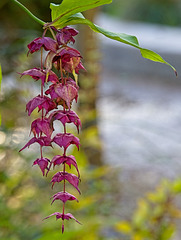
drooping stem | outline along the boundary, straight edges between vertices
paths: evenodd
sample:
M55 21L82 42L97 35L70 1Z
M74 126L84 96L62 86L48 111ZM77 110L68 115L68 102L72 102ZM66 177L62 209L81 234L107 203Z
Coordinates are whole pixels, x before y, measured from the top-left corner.
M62 67L62 63L61 58L59 62L60 66L60 70L62 83L64 84L63 72Z
M49 29L55 41L56 41L56 37L52 29L50 28L52 27L47 28Z
M64 133L66 133L66 126L64 124ZM64 111L65 113L65 109L64 107Z
M63 171L65 175L65 162L63 165ZM63 190L65 194L65 178L64 180L64 187Z
M63 206L62 213L64 217L65 211L65 203L64 201ZM62 217L62 234L64 231L64 220ZM65 194L65 178L63 181L63 191ZM63 172L65 175L65 162L63 165ZM64 157L65 155L66 150L64 148Z
M41 46L41 70L43 70L43 49ZM43 97L43 84L41 80L41 97ZM43 153L42 146L40 146L41 159L42 157L43 159ZM43 109L42 107L42 110L41 114L42 122L44 117ZM40 135L42 136L42 131Z
M45 37L47 30L46 28L43 33L42 37Z
M63 208L62 213L64 216L65 212L65 203L63 203Z
M16 0L11 0L14 2L18 5L27 13L29 13L27 14L37 22L42 25L45 25L45 22L40 19L34 15L34 14L30 12L31 11L27 9L23 4Z
M43 47L41 47L41 70L43 70Z
M42 147L41 145L40 148L41 158L43 158L43 154Z
M43 70L43 49L41 46L41 70ZM41 81L41 97L43 97L43 84ZM43 111L43 107L42 109L42 121L44 116Z

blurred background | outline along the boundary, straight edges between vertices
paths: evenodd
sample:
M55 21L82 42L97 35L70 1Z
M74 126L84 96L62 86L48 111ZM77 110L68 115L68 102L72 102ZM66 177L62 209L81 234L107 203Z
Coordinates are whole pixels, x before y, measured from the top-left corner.
M91 32L87 27L79 26L80 33L77 39L77 49L81 51L87 72L82 72L79 82L80 92L78 107L74 106L79 113L83 126L80 136L81 140L81 150L72 149L80 166L81 177L79 203L67 204L67 212L71 212L84 225L80 226L72 221L66 223L63 239L110 240L179 240L181 221L181 208L180 204L181 182L180 178L181 164L181 60L181 28L181 2L177 0L129 0L125 1L113 0L112 4L86 12L85 16L105 28L111 31L136 35L141 46L157 52L177 69L178 73L177 79L169 66L158 63L154 63L141 57L139 51ZM0 130L0 240L46 240L51 239L56 240L61 238L61 222L52 219L42 222L44 217L56 211L60 211L58 202L51 206L49 198L55 193L58 188L52 191L49 183L53 172L47 178L43 178L38 167L32 167L32 163L37 157L37 151L36 144L23 152L18 152L29 138L30 124L38 115L35 110L30 119L25 112L25 106L28 101L39 93L39 82L34 82L29 77L19 78L18 73L39 65L39 59L38 53L27 57L27 44L35 38L42 35L42 28L12 2L7 0L0 0L0 60L3 76L0 99L2 124ZM49 1L30 1L22 1L36 16L45 21L50 21ZM45 153L50 159L56 154L50 150ZM70 127L70 132L76 129ZM61 3L57 0L53 3Z

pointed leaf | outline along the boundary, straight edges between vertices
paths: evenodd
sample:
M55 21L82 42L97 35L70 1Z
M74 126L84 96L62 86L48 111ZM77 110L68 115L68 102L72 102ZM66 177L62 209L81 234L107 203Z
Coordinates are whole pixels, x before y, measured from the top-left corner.
M113 1L111 0L63 0L61 4L58 5L56 4L51 3L50 5L50 9L52 10L51 14L52 18L52 21L56 21L62 22L70 16L76 13L85 11L102 5L111 3Z
M141 55L145 58L156 62L164 63L170 66L174 71L177 77L177 72L175 68L167 62L158 54L150 50L142 48L140 48Z

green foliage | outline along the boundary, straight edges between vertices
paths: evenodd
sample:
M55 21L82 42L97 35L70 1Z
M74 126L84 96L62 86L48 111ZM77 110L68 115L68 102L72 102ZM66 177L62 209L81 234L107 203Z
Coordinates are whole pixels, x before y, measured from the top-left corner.
M117 223L115 227L117 231L123 233L128 236L130 240L168 240L172 237L175 232L176 228L176 219L181 219L181 210L177 206L175 202L176 197L181 194L181 179L178 179L172 182L165 180L158 186L155 192L151 192L147 194L145 198L140 199L138 202L138 207L134 213L132 217L131 221L121 221Z
M62 25L63 22L67 20L66 19L74 14L88 10L102 5L111 3L113 1L111 0L78 0L80 1L74 0L63 0L63 2L62 3L58 5L52 3L51 2L50 7L52 11L52 21L56 21L56 24Z

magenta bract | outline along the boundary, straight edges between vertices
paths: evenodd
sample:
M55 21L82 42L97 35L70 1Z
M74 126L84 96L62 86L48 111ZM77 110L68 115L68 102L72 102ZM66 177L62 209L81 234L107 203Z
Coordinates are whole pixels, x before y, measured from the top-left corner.
M29 141L22 149L21 148L19 152L20 152L26 148L27 147L28 147L34 143L37 143L41 146L52 146L51 143L51 139L47 137L40 137L38 138L34 137L30 140Z
M41 97L39 94L38 96L29 101L26 106L26 110L28 111L28 115L30 116L33 110L38 107L40 112L41 109L45 109L46 110L46 114L50 111L56 108L57 106L51 99L45 96Z
M79 138L75 137L73 134L69 133L63 133L65 134L60 133L58 134L53 138L52 142L54 142L61 147L65 147L63 148L67 149L69 145L74 144L76 145L79 150L79 147L80 143Z
M28 115L31 115L32 111L40 105L44 103L45 101L44 97L41 97L39 94L38 96L29 101L26 106L26 111L28 111Z
M61 64L61 68L70 73L73 73L74 71L78 74L79 73L79 69L85 69L80 61L82 57L81 58L80 52L75 49L68 47L63 47L65 48L58 49L56 52L52 51L49 52L45 60L45 67L47 70L48 73L52 68L52 63L55 63L55 66L58 70L60 67Z
M61 84L55 84L51 85L47 91L44 93L49 94L50 94L52 100L58 98L59 98L65 101L69 109L70 109L72 101L75 99L77 101L78 96L78 92L77 88L76 88L69 83L64 84L60 83Z
M82 224L70 213L64 214L62 213L56 212L52 214L43 219L43 220L47 219L52 216L56 216L56 220L60 219L61 218L63 220L67 219L65 220L74 219L77 223ZM62 224L62 234L64 231L64 224Z
M70 168L72 164L76 169L78 174L78 177L80 177L80 176L76 160L74 156L73 155L65 156L55 155L57 156L54 156L50 164L50 168L53 163L53 166L60 165L60 164L64 164L64 163L68 165Z
M52 123L53 121L57 120L61 121L64 126L65 126L66 123L73 123L77 128L78 133L79 131L80 126L81 128L81 122L78 116L74 111L70 110L71 111L57 110L59 111L52 112L49 117L49 121Z
M45 101L41 104L38 106L40 112L41 109L45 109L46 110L46 114L50 112L52 110L56 108L57 108L57 106L55 102L54 102L49 98L45 96L43 97Z
M48 169L48 165L50 161L49 159L45 158L40 158L36 159L33 163L33 165L34 165L38 164L43 174L43 177L45 173L45 169Z
M57 62L60 58L61 60L62 68L66 71L70 73L72 73L74 70L76 73L77 69L77 68L80 62L81 57L80 52L75 49L67 47L67 48L62 49L53 59L53 62Z
M38 68L34 68L23 72L24 73L19 73L22 75L20 76L28 75L32 77L33 79L37 80L41 79L43 85L44 87L45 82L49 82L49 81L53 83L57 83L59 82L59 78L57 76L53 71L49 71L48 76L45 70L42 70Z
M56 38L59 45L64 45L70 42L73 42L74 44L75 41L73 37L74 35L75 37L78 33L79 32L75 29L70 27L65 27L62 29L57 31Z
M57 212L54 213L44 218L43 220L48 219L50 217L55 215L57 220L61 218L63 220L67 219L65 220L74 219L77 223L82 224L70 213L64 214Z
M52 189L53 187L56 182L58 183L62 181L63 180L67 180L70 184L76 188L79 193L80 193L80 191L78 187L79 182L79 178L76 175L68 173L69 172L57 172L52 178L51 182L52 184Z
M39 119L34 120L31 125L31 130L36 138L37 135L38 137L42 134L40 133L44 133L48 138L50 138L52 133L54 129L53 129L52 125L50 125L49 119L45 118L43 119L37 118Z
M71 213L64 214L62 213L56 212L52 214L43 219L44 220L49 218L50 217L55 215L56 216L56 220L60 219L61 218L64 222L65 218L66 220L73 219L78 223L81 224ZM64 231L64 223L62 223L62 234Z
M78 93L78 92L76 88L70 84L66 84L68 83L64 84L57 84L55 90L55 91L61 99L63 99L66 103L69 109L70 109L72 101L75 99L77 103Z
M54 204L52 203L56 200L60 200L64 203L69 200L69 201L76 200L78 203L78 199L73 195L67 192L59 192L52 196L53 199L51 204Z
M51 38L47 37L40 37L35 39L29 44L28 45L29 50L28 53L33 53L37 51L42 47L47 51L51 51L56 52L58 46L56 42L56 41Z

